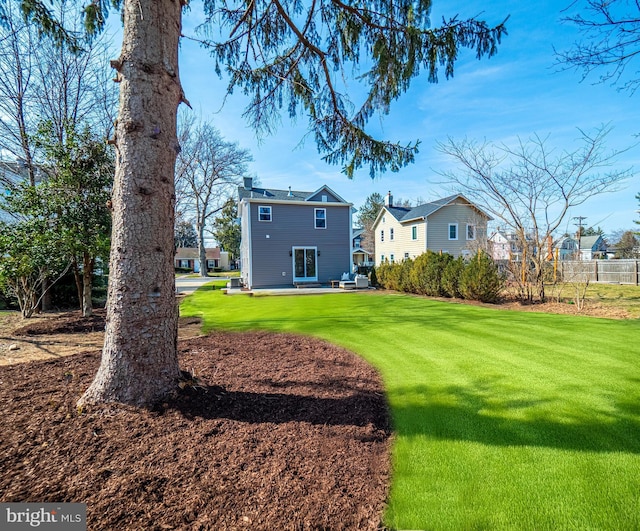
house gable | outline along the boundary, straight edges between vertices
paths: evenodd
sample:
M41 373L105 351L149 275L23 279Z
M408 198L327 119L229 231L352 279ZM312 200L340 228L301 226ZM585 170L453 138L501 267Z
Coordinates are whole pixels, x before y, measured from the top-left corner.
M316 191L311 193L306 199L307 201L318 202L330 202L347 203L347 202L325 185Z
M386 204L381 210L374 223L376 250L376 260L378 264L385 260L396 261L408 258L414 258L428 250L447 252L455 256L473 252L486 241L487 235L486 231L487 223L491 217L459 193L428 203L411 208L394 207Z

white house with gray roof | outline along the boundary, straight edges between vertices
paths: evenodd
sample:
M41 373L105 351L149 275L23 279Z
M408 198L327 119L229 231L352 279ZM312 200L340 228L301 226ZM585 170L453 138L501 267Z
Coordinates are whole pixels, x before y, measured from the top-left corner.
M385 199L385 204L378 215L373 225L375 237L376 266L386 261L395 262L409 258L414 259L428 250L449 253L455 257L472 255L479 249L487 249L487 224L492 218L480 208L460 194L450 196L414 207L398 207L393 205L393 198L390 192Z
M238 187L239 213L241 228L241 244L240 248L241 276L243 285L249 288L280 287L309 284L327 284L332 280L340 279L342 274L352 270L352 204L344 200L326 185L313 192L269 189L253 186L252 178L245 178L243 186Z

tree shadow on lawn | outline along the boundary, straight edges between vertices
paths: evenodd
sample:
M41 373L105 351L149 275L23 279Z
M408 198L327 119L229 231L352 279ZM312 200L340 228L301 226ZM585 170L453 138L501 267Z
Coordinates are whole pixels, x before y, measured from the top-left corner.
M548 409L553 405L541 399L502 402L499 406L484 395L472 392L467 387L453 386L435 389L425 385L394 391L393 407L394 427L399 436L410 436L423 435L434 439L475 442L495 446L531 446L593 452L622 452L640 454L640 416L638 406L629 402L619 402L615 404L615 412L590 412L585 408L572 414L563 414L555 409ZM539 406L546 408L548 413L543 410L534 411Z

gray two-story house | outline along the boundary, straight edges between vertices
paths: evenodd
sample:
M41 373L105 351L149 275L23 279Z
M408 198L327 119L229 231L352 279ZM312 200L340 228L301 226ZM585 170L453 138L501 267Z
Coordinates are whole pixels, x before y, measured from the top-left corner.
M325 185L314 192L269 189L254 187L252 178L245 178L243 186L238 188L239 202L238 212L241 222L241 243L240 254L242 283L249 288L282 287L309 284L327 284L330 280L339 279L343 273L352 270L352 204L347 202Z

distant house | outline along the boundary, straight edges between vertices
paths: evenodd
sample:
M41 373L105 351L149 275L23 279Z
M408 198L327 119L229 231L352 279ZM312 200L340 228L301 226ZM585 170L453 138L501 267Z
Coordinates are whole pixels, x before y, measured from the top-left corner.
M414 207L397 207L393 205L393 198L390 192L385 199L385 204L378 215L373 225L375 237L376 265L389 261L401 261L408 258L414 259L428 250L447 253L455 257L473 255L479 248L485 249L487 245L487 222L492 218L476 205L459 194L450 196L428 203Z
M519 261L522 257L522 245L514 232L505 231L497 228L488 238L489 244L489 253L494 260L506 260Z
M245 178L244 183L238 190L239 205L238 210L241 222L240 266L242 282L248 288L279 287L315 283L325 284L332 280L340 279L342 274L352 270L352 204L347 202L325 185L312 192L270 189L255 187L251 178Z
M558 260L562 261L565 260L576 260L578 257L578 242L573 238L569 236L566 236L557 241L553 248L557 250Z
M601 235L597 235L593 236L584 236L580 237L580 260L588 260L603 259L607 257L607 247L606 243Z
M353 228L352 233L352 262L355 267L366 266L373 266L372 253L362 248L362 242L364 231L362 228Z
M197 273L201 272L201 267L198 248L177 248L173 264L176 268L187 269ZM214 248L206 248L206 267L208 272L218 268L225 270L229 269L229 256L227 252L221 251L219 247Z

